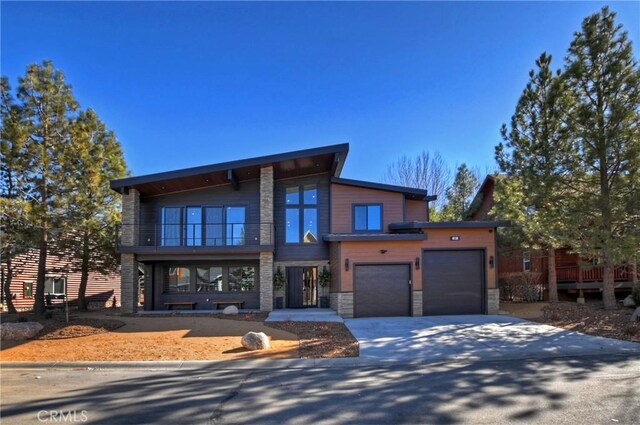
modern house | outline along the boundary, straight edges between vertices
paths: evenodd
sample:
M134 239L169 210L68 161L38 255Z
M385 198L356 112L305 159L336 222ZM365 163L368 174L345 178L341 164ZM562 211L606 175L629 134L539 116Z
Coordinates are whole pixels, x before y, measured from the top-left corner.
M579 292L600 292L603 287L603 267L598 264L596 260L581 258L568 247L555 249L557 283L560 294L579 294ZM500 247L498 259L499 279L505 279L511 274L526 272L539 273L540 284L546 288L548 281L548 264L545 252L533 249ZM493 205L496 180L494 176L488 175L479 188L472 205L476 206L470 219L482 221L490 219ZM633 277L631 265L622 264L614 268L614 277L616 290L624 293L629 292L632 287ZM544 298L548 297L545 288Z
M51 295L51 304L62 303L65 297L71 305L76 305L81 277L81 273L78 269L78 264L74 264L66 255L49 252L47 256L45 287L45 295ZM5 304L5 298L11 295L14 306L20 310L27 310L33 308L36 286L39 252L36 248L16 257L12 261L12 268L13 274L11 283L10 294L2 294L3 307ZM116 270L112 273L104 273L89 272L86 296L88 303L97 306L111 306L113 302L120 303L120 274ZM7 276L7 263L2 263L0 270L3 284Z
M233 303L243 308L270 311L275 307L296 308L322 306L324 300L343 317L398 316L441 314L478 314L495 312L498 308L496 261L496 228L506 223L477 221L473 222L435 223L429 222L428 203L435 198L423 190L341 178L341 173L349 148L348 143L116 180L110 186L123 195L123 220L118 247L122 266L122 303L125 312L134 312L139 307L138 290L139 269L143 270L145 283L143 304L145 310L164 310L180 306L198 309L211 309ZM274 291L274 275L286 284ZM320 277L330 275L330 280L324 288Z

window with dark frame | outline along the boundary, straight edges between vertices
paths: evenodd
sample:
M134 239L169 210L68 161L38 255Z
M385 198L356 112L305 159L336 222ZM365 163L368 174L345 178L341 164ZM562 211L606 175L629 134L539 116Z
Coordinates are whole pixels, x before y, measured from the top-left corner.
M27 281L23 282L23 298L33 298L33 282L31 281Z
M219 265L176 265L165 268L165 278L164 293L177 293L230 292L251 292L256 290L256 277L257 267L248 265L229 266Z
M318 190L316 184L286 187L285 200L285 243L290 244L306 244L318 242Z
M376 231L382 231L382 204L353 204L353 228L355 232Z
M163 207L161 216L162 220L161 227L161 246L219 246L244 245L246 241L246 207L242 206L187 206L185 207Z

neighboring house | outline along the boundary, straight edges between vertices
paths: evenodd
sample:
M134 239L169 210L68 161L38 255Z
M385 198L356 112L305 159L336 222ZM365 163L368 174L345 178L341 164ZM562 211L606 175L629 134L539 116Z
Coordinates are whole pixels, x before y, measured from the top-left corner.
M576 254L571 253L570 247L557 248L555 252L556 262L556 273L559 291L569 294L577 294L581 291L586 292L600 292L603 286L602 281L603 266L599 266L597 262L589 259L582 259ZM547 297L546 288L548 281L548 264L544 251L532 249L500 247L498 261L499 279L504 279L515 273L529 272L540 273L540 283L545 285L545 298ZM471 215L471 220L487 220L492 216L490 212L494 202L495 176L488 175L480 187L472 203L476 208ZM628 292L632 286L633 276L629 265L621 265L614 268L614 278L617 291Z
M51 294L52 303L62 303L65 295L71 305L76 305L81 277L80 271L75 270L71 261L65 255L58 255L50 252L47 256L47 272L45 282L45 295ZM15 257L12 262L13 274L11 285L11 295L15 308L22 310L33 308L36 286L39 252L36 248ZM117 303L120 304L120 274L116 272L109 274L90 272L86 293L87 302L96 306L111 306L115 297ZM1 268L2 283L6 280L7 274L6 263L2 263ZM3 308L6 307L5 298L6 294L2 293Z
M343 317L400 316L431 314L478 314L498 311L495 240L496 228L504 223L485 222L430 223L427 203L435 198L423 190L340 178L348 151L348 144L336 145L117 180L110 183L113 189L123 194L123 221L118 249L121 255L123 308L126 313L138 309L138 268L144 269L144 310L163 310L179 306L210 310L222 303L239 302L243 308L270 311L275 307L295 308L323 306L327 303ZM274 292L274 272L287 278L283 289ZM323 289L318 282L323 271L331 271L330 284Z

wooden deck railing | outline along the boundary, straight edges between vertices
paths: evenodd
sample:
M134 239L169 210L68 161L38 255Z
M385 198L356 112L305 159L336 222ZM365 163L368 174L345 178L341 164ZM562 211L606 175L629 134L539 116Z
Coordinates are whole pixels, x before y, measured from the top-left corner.
M557 282L584 282L603 281L603 266L598 266L587 268L581 268L577 266L556 266ZM626 266L614 267L614 281L624 281L631 280L630 269Z

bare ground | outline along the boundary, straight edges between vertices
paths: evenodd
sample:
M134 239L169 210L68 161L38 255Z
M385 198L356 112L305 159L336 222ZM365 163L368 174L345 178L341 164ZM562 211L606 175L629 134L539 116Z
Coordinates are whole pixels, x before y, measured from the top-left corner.
M613 310L604 310L600 302L590 302L583 305L570 302L561 302L556 304L544 303L501 303L501 309L512 315L541 323L587 334L635 342L640 342L640 322L631 322L630 319L633 309L621 307Z

